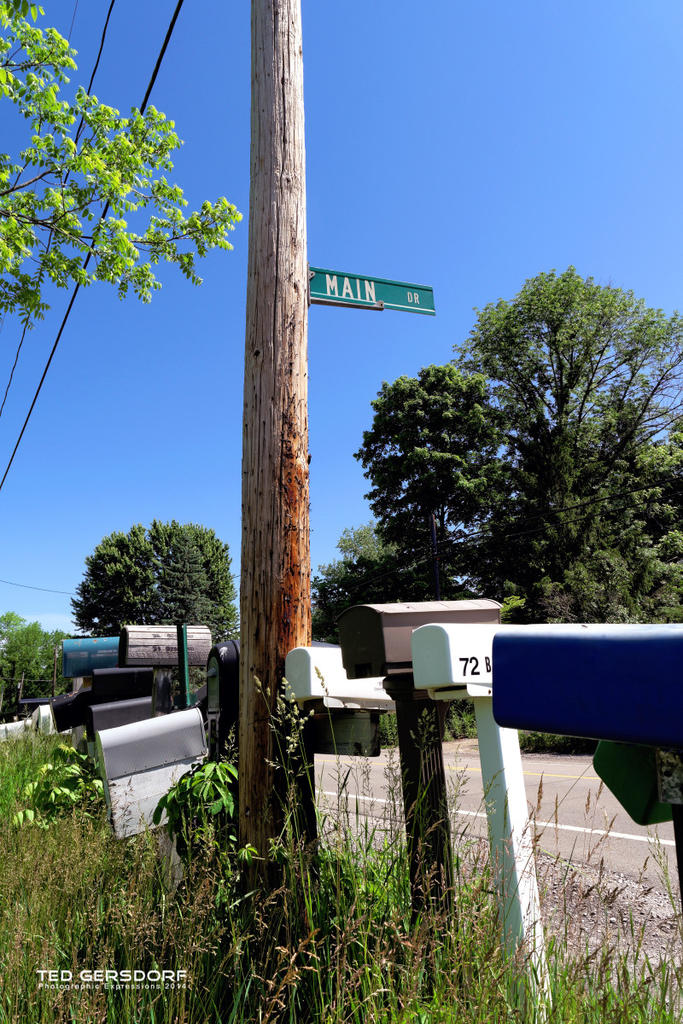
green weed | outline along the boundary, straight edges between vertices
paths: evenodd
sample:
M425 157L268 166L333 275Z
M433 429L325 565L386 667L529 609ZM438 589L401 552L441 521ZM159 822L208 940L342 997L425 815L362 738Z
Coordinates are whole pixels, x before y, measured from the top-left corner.
M93 1024L97 1022L143 1024L291 1024L540 1024L545 1020L584 1024L675 1024L680 1020L680 966L670 963L638 967L606 946L595 953L573 950L557 939L548 947L553 1004L550 1015L535 1000L524 949L510 959L501 950L491 875L482 844L455 830L458 853L453 916L431 909L416 921L411 914L408 867L404 836L390 799L384 818L370 819L342 792L334 815L320 815L318 845L307 846L296 833L294 814L277 848L278 884L249 889L223 837L196 844L186 862L184 879L173 893L167 892L155 836L149 833L123 841L114 840L103 812L77 803L42 829L12 827L11 818L22 806L22 790L41 764L54 763L56 743L48 738L0 748L0 848L3 854L0 875L0 1024ZM41 986L40 970L70 971L76 981L82 969L187 971L187 986ZM207 821L221 818L211 782ZM216 772L203 780L198 772L187 784L196 796ZM225 812L230 812L229 786L221 798Z

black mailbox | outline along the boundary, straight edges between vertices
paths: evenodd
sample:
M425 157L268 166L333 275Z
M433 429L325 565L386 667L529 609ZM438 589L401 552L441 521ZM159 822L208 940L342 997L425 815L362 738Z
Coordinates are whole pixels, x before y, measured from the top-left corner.
M209 756L213 758L222 756L225 752L227 741L232 728L237 732L239 715L239 671L240 649L239 641L225 641L212 647L207 662L207 708Z
M106 669L93 669L92 674L92 691L95 699L92 703L100 703L119 700L127 700L145 696L151 696L153 685L153 668L108 668Z
M92 705L86 708L86 732L90 741L94 742L96 732L118 726L125 725L150 718L152 710L152 696L121 700Z
M356 605L345 610L337 619L344 667L349 678L385 677L385 685L389 691L393 676L399 689L412 688L412 683L407 677L412 675L411 634L419 626L431 623L498 623L500 619L500 604L487 599L472 600Z
M92 701L92 691L88 686L73 693L63 694L56 696L52 703L52 712L56 730L62 732L83 724L85 720L85 711Z
M151 697L154 672L150 669L111 669L92 669L92 687L85 687L73 693L59 695L52 701L52 711L56 729L60 732L86 724L87 710L90 706L118 700L126 700L141 697Z
M152 694L152 717L156 717L170 713L173 709L172 694L172 677L170 671L165 669L154 669L154 680Z

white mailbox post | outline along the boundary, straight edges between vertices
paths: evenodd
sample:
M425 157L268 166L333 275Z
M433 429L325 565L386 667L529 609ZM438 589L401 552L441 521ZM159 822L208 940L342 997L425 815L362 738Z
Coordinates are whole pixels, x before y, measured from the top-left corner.
M432 699L454 700L469 697L474 703L493 869L495 874L505 945L512 952L522 942L530 952L539 989L548 993L549 987L532 839L517 730L499 727L494 720L492 706L493 679L492 650L494 634L508 627L498 625L427 624L416 629L411 636L415 688L427 690Z

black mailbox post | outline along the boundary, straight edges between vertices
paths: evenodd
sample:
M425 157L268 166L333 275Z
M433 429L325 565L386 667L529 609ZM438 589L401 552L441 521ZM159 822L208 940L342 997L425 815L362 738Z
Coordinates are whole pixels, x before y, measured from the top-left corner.
M495 601L483 600L439 601L352 606L337 619L343 662L349 678L384 677L385 692L395 701L413 909L418 914L430 900L447 907L452 905L453 879L450 833L442 746L448 702L430 700L425 693L414 689L411 647L412 630L429 623L499 623L501 606Z

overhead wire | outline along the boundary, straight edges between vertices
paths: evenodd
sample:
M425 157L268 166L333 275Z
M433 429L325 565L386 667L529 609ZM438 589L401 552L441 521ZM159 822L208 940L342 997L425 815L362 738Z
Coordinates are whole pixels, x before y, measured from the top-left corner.
M435 553L430 549L427 554L405 565L395 566L380 573L362 577L349 593L354 594L370 585L390 576L409 571L431 560ZM650 483L642 486L592 500L588 499L548 513L536 513L522 519L548 518L553 515L587 505L594 505L642 490L656 488L657 484ZM461 545L488 532L488 528L470 533L459 539L454 538L439 542L436 553L441 556L449 552L445 549ZM0 583L30 589L73 596L73 592L41 587L0 579ZM544 527L535 527L530 530L502 534L501 539L505 540L520 536L540 532ZM637 506L630 504L606 512L610 516ZM581 521L583 514L568 521L568 523ZM239 572L228 576L232 580L238 580ZM683 480L677 482L683 485Z
M17 452L48 372L81 285L78 281L74 287L66 312L62 320L53 346L46 363L28 412L0 482L1 492ZM143 99L140 109L140 114L144 112L156 80L178 17L185 0L178 0L170 22ZM106 216L110 205L108 201L104 207L98 222L98 227ZM82 264L82 269L86 270L92 255L91 249Z
M73 592L69 592L61 590L24 584L3 579L0 579L0 584L4 584L12 586L44 592L59 594L63 594L69 596L73 596Z
M661 486L656 483L649 483L641 486L593 499L586 499L573 505L543 513L535 513L527 517L522 517L521 522L540 518L546 520L546 524L524 531L507 532L499 536L501 541L541 532L545 527L550 517L581 507L590 507L625 496ZM407 564L396 566L362 578L348 591L350 595L358 594L364 589L391 576L410 571L432 560L435 553L431 548L428 553ZM437 544L436 554L440 557L451 553L454 548L460 547L469 542L490 533L489 526L472 532L461 538L450 538ZM633 504L625 504L615 509L607 510L606 515L612 516L637 506ZM566 521L561 525L569 525L584 519L587 512Z
M72 18L67 38L70 43L71 37L73 30L78 9L79 0L75 0Z

